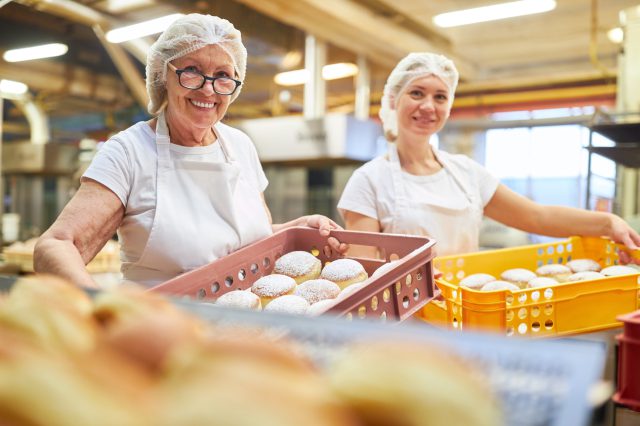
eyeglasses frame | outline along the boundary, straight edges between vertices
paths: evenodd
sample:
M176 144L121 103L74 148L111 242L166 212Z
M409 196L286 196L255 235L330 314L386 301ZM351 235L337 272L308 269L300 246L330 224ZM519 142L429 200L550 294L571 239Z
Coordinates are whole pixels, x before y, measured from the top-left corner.
M180 85L182 87L189 90L199 90L209 81L211 82L214 92L219 95L224 96L229 96L233 95L242 84L242 82L233 78L229 77L210 77L198 71L195 71L183 69L178 69L176 66L169 62L168 65L170 65L178 77L178 82ZM187 87L182 84L181 79L181 74L187 71L193 73L201 75L203 78L202 84L196 88ZM235 83L235 87L231 93L221 93L216 90L214 82L219 79L227 79L232 81Z

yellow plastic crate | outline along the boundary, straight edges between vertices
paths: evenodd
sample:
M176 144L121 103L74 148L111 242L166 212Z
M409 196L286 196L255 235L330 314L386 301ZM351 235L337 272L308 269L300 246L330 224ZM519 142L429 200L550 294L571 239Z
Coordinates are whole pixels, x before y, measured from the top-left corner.
M442 277L435 280L442 293L441 300L435 300L425 306L418 316L425 321L457 330L479 329L500 332L508 336L546 337L589 332L622 326L615 317L639 309L639 294L640 273L578 282L560 284L546 288L525 289L513 292L508 290L484 292L458 287L458 282L466 276L476 273L486 273L499 277L504 270L512 268L526 268L534 271L540 266L551 263L565 263L572 259L589 258L598 261L602 267L617 264L620 246L604 238L572 237L564 241L435 258L433 266L442 272ZM640 254L633 253L634 258Z

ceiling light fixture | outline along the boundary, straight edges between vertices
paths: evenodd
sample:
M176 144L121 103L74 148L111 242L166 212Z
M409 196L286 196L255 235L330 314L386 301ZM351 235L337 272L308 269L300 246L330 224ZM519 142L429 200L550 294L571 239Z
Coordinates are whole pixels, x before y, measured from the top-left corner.
M3 54L3 59L8 62L17 62L38 59L60 56L65 54L68 50L67 45L60 43L53 43L49 44L9 50Z
M613 43L618 44L622 43L624 40L624 33L622 28L620 27L616 27L611 29L607 32L607 36L609 40Z
M15 81L2 79L4 80L0 80L0 94L7 95L21 95L25 94L28 90L28 86L23 83Z
M433 19L434 24L440 27L446 28L509 18L545 12L555 9L556 5L556 0L521 0L509 2L451 12L436 15Z
M163 31L176 20L185 15L181 14L173 14L161 17L131 25L126 26L111 30L106 33L106 39L112 43L119 43L159 33Z
M322 76L324 80L331 80L349 77L356 75L358 72L358 68L355 64L349 63L338 63L334 64L326 65L322 68ZM276 74L274 80L277 84L285 86L292 86L305 84L308 79L308 71L305 69L300 69Z

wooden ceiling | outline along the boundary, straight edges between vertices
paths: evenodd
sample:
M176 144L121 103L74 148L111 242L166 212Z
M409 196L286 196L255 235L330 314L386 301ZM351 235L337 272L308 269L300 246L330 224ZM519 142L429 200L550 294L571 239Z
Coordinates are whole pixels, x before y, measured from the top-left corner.
M17 0L4 5L0 10L0 52L12 48L54 40L65 42L71 47L68 54L60 58L10 64L0 60L0 77L23 81L29 85L32 94L51 116L67 116L93 112L113 114L136 105L135 97L121 74L91 27L96 21L105 29L174 12L197 12L213 14L227 18L241 30L249 52L247 82L240 97L228 111L233 119L301 111L302 87L290 88L291 100L285 104L277 100L281 89L272 82L274 74L283 70L302 67L305 34L312 34L329 43L328 62L346 61L355 62L358 55L366 56L371 66L372 112L379 99L387 74L398 60L412 51L432 51L442 53L454 59L461 73L460 102L464 101L465 93L475 98L496 92L529 90L533 88L557 89L601 85L615 85L617 57L620 46L609 42L605 32L619 24L619 11L638 5L638 0L559 0L556 10L542 14L446 29L435 27L431 18L438 13L494 3L498 0L239 0L145 1L133 8L130 0L126 9L115 9L113 1ZM327 105L333 109L351 110L354 97L354 83L350 78L327 83ZM143 77L143 65L132 53L129 57L137 80ZM9 122L20 113L13 111L6 118Z

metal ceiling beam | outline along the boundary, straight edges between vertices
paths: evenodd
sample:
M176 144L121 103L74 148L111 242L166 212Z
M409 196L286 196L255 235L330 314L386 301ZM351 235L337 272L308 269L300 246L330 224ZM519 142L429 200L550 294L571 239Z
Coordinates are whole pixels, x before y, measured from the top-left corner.
M106 74L97 74L85 68L68 66L52 61L41 60L30 64L28 68L16 63L8 63L0 62L0 74L3 78L21 81L33 89L47 93L64 93L74 96L91 99L106 103L121 104L125 103L127 99L131 99L127 88L120 79Z
M475 78L475 67L467 61L459 57L448 48L443 48L432 41L409 30L382 16L376 14L362 5L348 0L274 0L267 2L263 0L236 0L275 19L303 30L347 50L364 55L373 62L391 68L403 57L413 51L435 51L446 55L455 61L460 72L464 78Z

